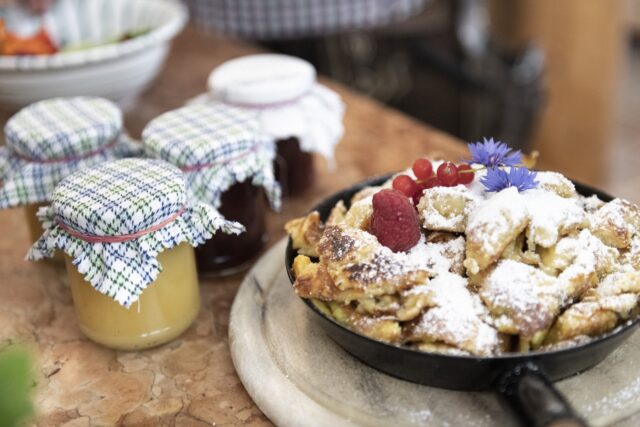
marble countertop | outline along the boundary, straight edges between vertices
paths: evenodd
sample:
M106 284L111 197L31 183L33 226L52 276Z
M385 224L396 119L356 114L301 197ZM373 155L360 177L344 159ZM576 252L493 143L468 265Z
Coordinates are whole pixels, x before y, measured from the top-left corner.
M38 414L34 424L38 426L64 426L69 427L115 425L134 426L219 426L236 425L259 426L271 424L246 393L233 367L228 346L228 330L229 310L243 274L221 279L201 280L202 306L198 318L185 334L175 341L155 349L137 352L119 352L105 349L87 340L77 327L64 271L45 263L34 264L22 260L29 246L26 221L20 208L0 212L0 342L19 341L28 343L36 355L37 383L35 399ZM363 178L404 168L422 153L437 152L456 160L466 151L455 139L331 82L325 82L343 96L347 109L345 120L346 134L337 151L337 171L331 173L318 158L320 177L302 198L286 200L282 213L268 216L270 245L284 235L282 226L287 220L306 211L316 200ZM150 119L163 112L180 106L187 99L205 90L208 73L213 67L227 59L256 51L252 46L199 33L188 27L176 40L164 71L126 116L126 126L135 137Z

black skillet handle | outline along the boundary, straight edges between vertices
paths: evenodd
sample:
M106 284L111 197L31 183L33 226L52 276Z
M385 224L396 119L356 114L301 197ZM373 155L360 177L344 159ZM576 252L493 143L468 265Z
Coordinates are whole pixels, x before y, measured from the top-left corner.
M501 376L497 388L498 392L507 405L512 408L524 425L534 427L587 427L587 423L577 415L571 406L535 364L530 363L515 367Z

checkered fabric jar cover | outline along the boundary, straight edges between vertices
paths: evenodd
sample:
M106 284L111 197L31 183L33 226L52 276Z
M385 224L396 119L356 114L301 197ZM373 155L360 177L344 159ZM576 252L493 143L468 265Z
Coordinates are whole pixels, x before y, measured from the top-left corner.
M143 142L145 153L148 157L162 159L179 167L185 175L188 188L194 197L219 208L222 194L234 184L250 179L253 185L263 187L273 209L279 210L281 202L281 189L274 176L273 163L275 156L275 142L258 134L257 123L253 116L242 110L222 104L218 105L197 104L184 107L163 114L152 120L143 130Z
M183 242L196 246L207 240L217 231L238 234L245 229L241 224L227 221L212 205L189 201L183 175L179 169L160 160L144 159L122 159L79 171L64 179L54 190L51 206L40 209L38 214L45 230L43 235L31 248L27 259L34 260L52 256L58 247L71 257L78 270L95 289L128 308L163 269L156 257L163 250L172 248Z
M209 92L192 99L189 104L208 103L223 103L241 108L255 116L258 121L260 132L269 138L281 140L293 137L298 139L302 151L320 153L333 166L335 148L344 134L343 119L345 108L338 94L326 87L316 82L316 72L311 64L299 58L278 54L259 54L245 56L228 61L212 71L208 79Z
M24 108L10 118L5 127L6 146L0 148L0 208L5 208L34 203L40 203L48 201L56 185L65 177L78 170L106 161L140 154L141 150L140 146L122 132L122 113L116 105L105 99L93 97L75 97L73 98L54 98L38 102Z
M206 29L245 38L261 40L280 40L323 35L378 27L403 20L423 9L428 0L186 0L192 15L198 25Z

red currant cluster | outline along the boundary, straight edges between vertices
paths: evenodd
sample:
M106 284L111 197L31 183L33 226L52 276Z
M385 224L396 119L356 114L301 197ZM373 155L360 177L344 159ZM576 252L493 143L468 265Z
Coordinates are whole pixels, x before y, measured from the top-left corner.
M443 162L434 174L432 162L427 159L421 158L414 162L412 168L413 172L417 179L415 180L409 176L404 174L395 177L392 184L393 188L403 193L408 197L412 198L416 206L423 194L423 190L439 186L451 187L460 184L468 184L472 182L474 178L474 172L470 165L466 164L456 165L451 162Z

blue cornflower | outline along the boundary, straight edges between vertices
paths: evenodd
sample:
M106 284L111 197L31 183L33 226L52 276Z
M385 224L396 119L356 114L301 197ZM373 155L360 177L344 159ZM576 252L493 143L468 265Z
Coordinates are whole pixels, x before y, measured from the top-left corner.
M472 143L468 144L469 149L472 156L471 163L481 164L489 168L500 166L516 166L522 162L522 153L518 150L513 151L505 143L498 141L494 141L493 138L483 138L484 142Z
M540 184L536 181L537 173L530 170L524 167L512 167L508 172L499 168L492 168L488 169L486 175L479 180L486 188L488 192L497 192L509 187L516 187L520 192L535 188Z

